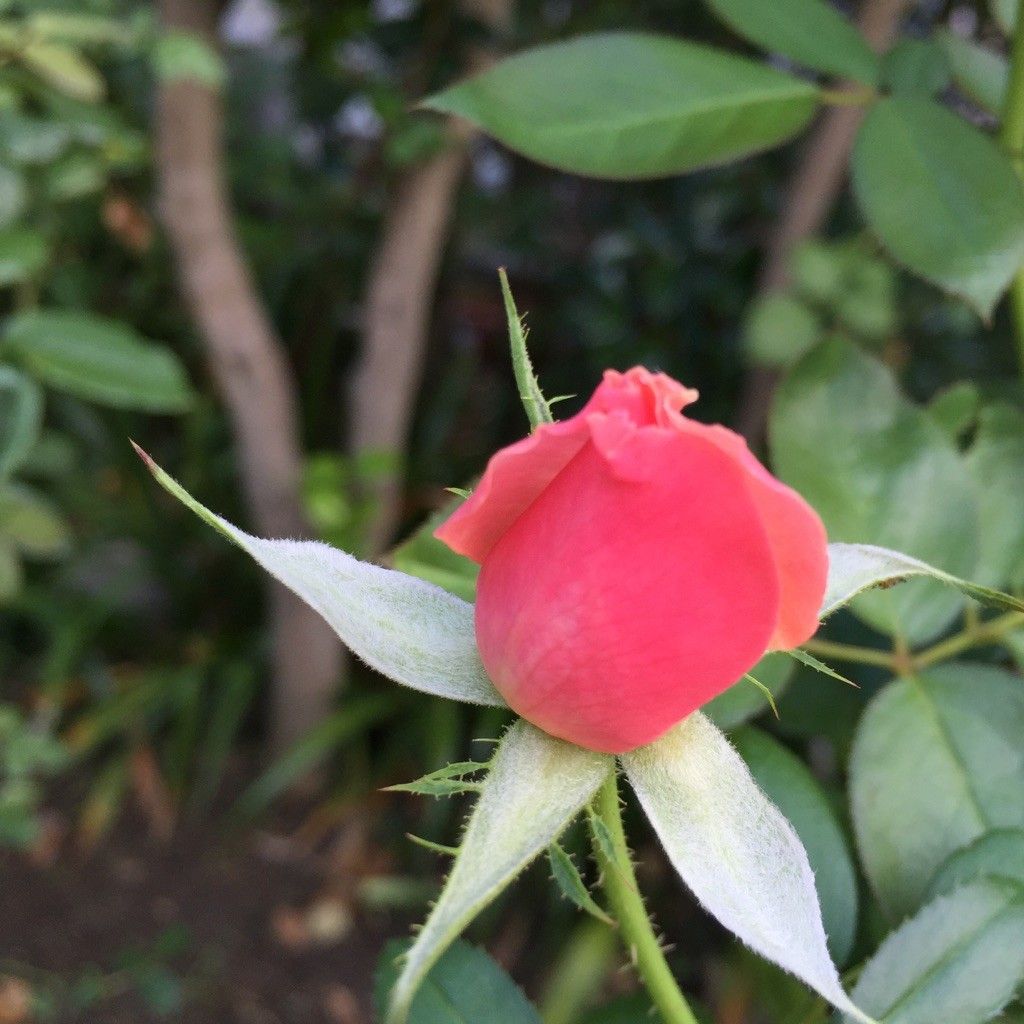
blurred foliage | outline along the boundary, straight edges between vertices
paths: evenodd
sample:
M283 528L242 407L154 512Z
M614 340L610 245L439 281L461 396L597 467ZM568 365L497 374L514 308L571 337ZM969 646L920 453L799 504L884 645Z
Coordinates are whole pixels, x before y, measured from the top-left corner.
M431 853L404 843L406 830L445 846L456 841L464 798L430 801L392 794L382 815L365 794L455 761L486 759L506 717L387 691L357 665L336 716L261 774L245 767L263 729L266 654L259 571L154 489L126 443L134 435L210 506L246 524L229 426L179 297L153 199L150 119L155 78L171 68L226 82L228 172L241 240L295 373L307 461L303 489L309 517L324 540L359 552L373 511L352 481L403 467L403 525L392 563L471 599L476 569L428 536L456 487L475 479L491 451L527 431L508 364L506 322L494 268L506 265L546 394L571 396L554 414L574 412L606 368L646 363L701 389L700 419L733 423L749 366L762 363L787 372L771 428L776 465L822 512L834 536L891 544L986 584L1018 588L1024 580L1022 399L1005 307L987 329L970 309L887 262L844 197L823 236L799 248L787 290L756 299L762 241L781 210L792 147L670 180L617 184L581 179L531 164L483 137L475 141L443 267L408 451L363 467L345 453L345 381L358 352L364 287L393 183L443 143L438 122L412 109L411 102L454 81L485 31L450 3L317 4L288 0L269 29L227 7L223 64L188 38L160 36L151 6L122 0L0 2L0 797L0 843L35 844L50 777L85 849L100 842L139 793L160 829L230 802L236 825L260 815L326 754L324 817L359 800L398 867L362 887L367 906L420 912L440 872ZM868 815L850 816L850 750L888 750L931 723L882 667L844 664L858 690L774 655L752 671L778 698L778 721L757 689L742 680L710 708L719 724L733 730L763 785L794 793L793 822L827 871L832 949L861 964L903 914L923 913L956 848L1023 825L1018 799L1001 789L981 821L913 820L896 787L938 786L937 775L912 755L875 758L852 786L890 795ZM715 951L736 977L729 996L784 1024L821 1012L803 989L738 953L681 899L674 883L654 869L642 881L671 939L685 984L699 984L691 964ZM611 28L651 28L737 50L745 46L702 5L536 2L518 10L512 49ZM871 597L827 625L827 639L887 652L894 643L919 649L959 626L963 603L924 584ZM947 32L943 52L914 38L888 56L881 71L894 91L945 90L948 74L975 103L1001 93L998 46L979 55ZM987 665L946 666L923 683L942 713L957 672L973 706L950 711L956 736L1019 712L1017 699L973 682L1011 665L1005 648L991 643L970 656ZM543 868L527 874L525 973L542 977L578 917ZM149 987L154 1007L183 999L159 953L146 952L107 973ZM878 833L928 849L899 877L863 855ZM613 986L591 1018L592 1022L636 1021L647 1009ZM1010 871L1020 844L1002 843L981 858L985 877ZM578 835L564 838L585 886L595 880ZM509 904L504 899L476 925L475 938L492 935ZM831 460L842 461L852 494L829 485ZM944 24L934 4L911 27ZM1003 733L1009 757L1020 757L1020 738ZM854 893L846 869L850 856L861 867ZM974 893L1000 909L1005 891ZM85 990L52 998L101 1002ZM902 716L878 724L888 704ZM243 764L241 798L231 771Z

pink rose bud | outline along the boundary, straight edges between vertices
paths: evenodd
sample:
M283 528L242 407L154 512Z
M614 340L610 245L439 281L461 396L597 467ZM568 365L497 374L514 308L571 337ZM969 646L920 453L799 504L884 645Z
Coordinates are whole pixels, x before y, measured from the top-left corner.
M669 377L637 367L624 374L609 370L585 408L572 419L540 426L534 434L494 454L473 495L435 532L443 542L481 565L475 623L481 658L494 684L515 711L548 733L599 752L620 753L649 742L741 678L767 651L794 648L814 634L827 576L826 534L818 516L799 495L770 475L735 432L687 419L681 410L699 396Z

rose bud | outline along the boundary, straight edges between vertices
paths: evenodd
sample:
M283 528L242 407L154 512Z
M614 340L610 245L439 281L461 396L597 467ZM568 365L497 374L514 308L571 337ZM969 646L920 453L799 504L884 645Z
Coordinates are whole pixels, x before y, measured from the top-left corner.
M815 632L827 575L826 534L818 516L799 495L770 475L733 431L687 419L681 410L699 396L667 376L636 367L625 374L609 371L582 411L569 420L541 425L532 435L494 454L475 492L435 533L449 547L481 564L474 624L482 661L496 687L516 712L548 733L594 750L618 754L649 742L741 678L768 651L797 647Z

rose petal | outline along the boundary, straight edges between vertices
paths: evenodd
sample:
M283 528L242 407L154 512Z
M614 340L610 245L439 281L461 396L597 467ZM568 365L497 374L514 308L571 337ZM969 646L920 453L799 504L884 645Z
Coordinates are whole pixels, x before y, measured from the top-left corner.
M481 656L494 683L516 711L550 733L595 750L618 753L648 742L738 679L762 656L778 618L779 591L773 554L740 465L706 438L657 427L631 428L621 416L590 415L596 443L585 446L494 545L479 576L476 620Z
M585 420L578 416L565 421L542 425L530 436L497 452L490 460L483 476L471 495L435 532L435 536L455 551L481 564L501 537L588 441L589 433Z

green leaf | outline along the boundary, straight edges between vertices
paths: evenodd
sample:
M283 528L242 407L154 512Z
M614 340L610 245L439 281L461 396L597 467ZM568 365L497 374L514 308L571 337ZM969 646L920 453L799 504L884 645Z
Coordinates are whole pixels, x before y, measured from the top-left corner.
M846 252L838 246L813 238L803 242L795 248L791 261L791 271L796 292L815 303L832 305L840 300L845 290L850 260Z
M856 686L855 683L812 655L808 651L798 648L784 652L790 657L819 673L850 686Z
M553 416L535 375L526 344L527 331L515 305L505 270L501 267L498 272L508 324L512 362L519 393L531 427L535 429L542 424L553 422Z
M1024 690L1020 678L1000 670L966 663L952 663L918 676L893 681L873 699L863 716L854 741L850 765L850 800L862 864L883 908L894 921L916 909L934 873L949 854L993 828L1024 827Z
M1007 611L1024 611L1024 600L953 576L901 553L873 546L835 543L828 546L830 562L829 575L824 602L819 615L823 619L869 589L880 587L886 589L915 577L927 577L952 587L983 604Z
M774 0L770 4L759 0L706 0L709 6L739 35L771 52L789 58L799 64L837 76L856 80L874 87L879 79L879 60L859 31L830 4L821 0Z
M15 222L21 215L27 203L27 189L23 177L20 172L11 167L0 164L0 228L6 228Z
M957 441L976 421L981 402L981 396L977 385L970 381L960 381L936 393L929 402L927 408L929 414L943 429L952 440ZM984 545L984 530L980 541Z
M589 801L613 767L613 759L553 738L520 719L509 729L498 748L480 796L471 815L455 861L440 897L409 951L393 991L386 1024L411 1024L410 1010L418 988L444 951L474 918L486 906L561 833L580 809Z
M22 465L38 438L42 423L43 407L42 393L37 385L22 373L11 366L0 365L0 484Z
M0 287L7 287L30 279L44 267L49 257L49 247L45 238L40 232L25 228L10 228L5 230L0 230Z
M53 161L68 148L72 140L72 133L67 125L56 121L39 119L10 114L0 119L0 158L14 164L35 166Z
M988 881L972 883L953 894L936 899L889 936L865 967L852 994L859 1004L888 1024L979 1024L990 1019L1009 1001L1024 975L1024 889L1014 884Z
M967 96L996 116L1001 116L1009 77L1009 65L1004 57L981 45L946 30L940 30L935 37L946 51L954 80Z
M45 40L84 45L113 45L128 46L133 40L133 33L125 23L114 18L94 14L44 10L31 13L26 20L26 27L31 35Z
M12 599L20 590L23 578L23 572L20 558L14 546L0 535L0 604Z
M157 40L151 56L152 65L156 76L165 81L190 80L212 89L220 89L226 80L227 72L223 61L215 49L201 36L189 32L173 30L163 33Z
M1024 581L1024 518L1021 514L1021 496L1024 492L1024 414L1008 403L997 403L982 409L974 442L967 456L967 464L976 483L981 530L979 563L975 575L981 583L991 586L1017 586Z
M830 952L836 963L841 966L849 959L855 936L858 908L857 877L848 843L831 805L815 778L799 758L767 734L752 727L744 727L730 738L747 764L756 783L792 825L803 844L814 876Z
M696 168L717 165L775 146L801 131L816 111L818 92L812 84L731 54L667 37L638 33L612 33L587 36L522 52L426 100L424 107L470 120L514 150L540 162L577 174L629 180L676 175Z
M139 453L158 482L200 518L251 555L265 569L319 613L356 655L388 678L416 690L471 703L502 707L507 705L486 675L477 650L472 606L453 595L419 579L358 560L323 543L260 539L243 532L196 501L138 447Z
M441 957L426 977L410 1009L408 1024L540 1024L540 1017L519 988L497 963L483 951L458 939ZM400 970L401 959L408 948L408 943L392 941L384 948L375 978L374 995L378 1015L383 1017Z
M993 16L1005 35L1011 36L1016 28L1020 0L989 0L989 6Z
M802 494L822 516L831 539L842 542L867 542L910 554L959 577L970 577L975 567L978 541L975 502L970 474L950 439L925 411L911 404L898 390L888 369L853 345L835 337L814 349L787 374L777 392L770 423L771 449L777 474ZM932 583L912 583L890 593L867 594L852 609L873 627L919 644L935 638L955 617L963 604L958 595L938 592ZM839 576L831 580L823 614L849 600L856 592L879 581L868 576L858 587L841 589Z
M391 563L395 568L441 587L469 602L475 601L476 581L480 566L465 557L457 554L433 535L435 529L451 515L464 499L460 497L447 502L430 517L391 553Z
M623 767L672 864L706 910L756 952L798 977L833 1005L863 1021L869 1021L846 996L827 947L813 875L805 849L790 823L759 789L743 761L718 729L697 711L658 740L621 756Z
M98 153L84 152L74 152L64 156L47 168L45 181L48 194L53 200L60 201L77 199L99 192L106 182L106 169L103 158Z
M948 110L927 100L905 96L879 101L868 115L857 137L852 159L853 187L868 223L894 258L917 275L970 302L986 319L1024 260L1024 191L1010 160L992 140Z
M766 697L747 681L742 679L702 707L702 712L723 731L729 731L762 713L770 707ZM776 652L767 655L750 670L750 674L767 687L773 698L777 699L785 690L793 674L794 668L792 660L783 653Z
M933 40L908 39L899 41L883 58L883 84L894 93L910 94L925 97L937 95L949 87L951 80L951 68L945 50Z
M54 88L72 98L86 102L98 102L105 95L105 85L102 77L94 66L71 48L54 43L38 41L30 43L22 48L19 55L23 63Z
M747 351L754 359L767 365L783 367L796 362L822 337L822 325L817 315L799 299L787 293L771 292L756 297L748 310L744 330L744 340Z
M152 412L177 413L188 409L193 397L184 369L170 349L149 342L123 323L83 313L32 310L12 316L0 342L0 351L17 358L34 376L51 386L88 400L113 407Z
M576 907L600 921L610 926L614 926L615 922L595 901L580 874L570 855L563 849L559 843L555 842L548 847L548 858L553 878L560 890Z
M453 763L429 773L411 782L392 785L384 788L389 792L407 792L432 796L448 796L471 791L480 791L481 783L466 780L466 776L472 775L487 767L487 763L470 761Z
M22 554L37 558L55 558L65 553L70 545L70 532L64 520L50 502L33 490L20 484L9 484L0 490L0 536Z
M952 853L939 869L929 885L928 900L954 891L966 883L988 878L1010 880L1024 887L1024 829L998 829L986 833L969 845Z

